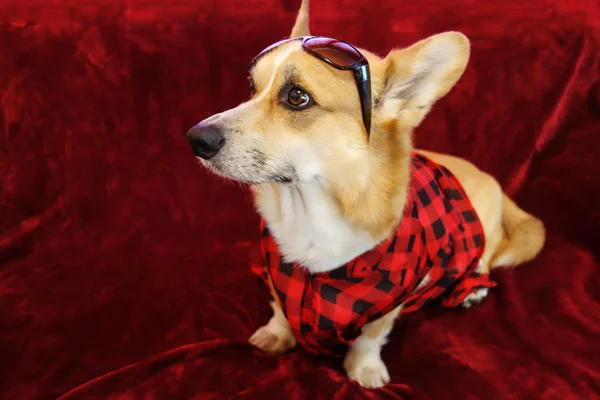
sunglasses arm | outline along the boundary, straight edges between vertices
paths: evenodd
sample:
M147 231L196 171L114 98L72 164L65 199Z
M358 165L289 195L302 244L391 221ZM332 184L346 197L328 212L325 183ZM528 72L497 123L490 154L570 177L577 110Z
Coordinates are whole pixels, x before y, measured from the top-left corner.
M371 122L371 86L370 73L368 64L364 64L356 68L353 69L354 76L358 87L361 103L363 120L367 133L370 134Z

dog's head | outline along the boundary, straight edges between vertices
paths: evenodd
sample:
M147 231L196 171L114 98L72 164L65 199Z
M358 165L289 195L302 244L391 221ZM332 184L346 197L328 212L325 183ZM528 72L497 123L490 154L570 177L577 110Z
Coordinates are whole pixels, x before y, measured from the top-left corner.
M469 57L469 42L465 36L456 32L448 32L431 37L405 49L391 51L384 59L361 49L370 66L372 87L372 120L370 137L363 123L360 98L352 72L336 69L304 51L299 40L285 43L262 55L250 70L250 99L234 108L215 115L201 122L187 133L194 152L209 169L230 179L253 184L272 182L301 182L321 178L325 180L339 180L368 168L376 143L387 135L410 135L411 130L420 123L435 101L447 93L463 73ZM291 37L309 35L308 22L308 1L304 0Z

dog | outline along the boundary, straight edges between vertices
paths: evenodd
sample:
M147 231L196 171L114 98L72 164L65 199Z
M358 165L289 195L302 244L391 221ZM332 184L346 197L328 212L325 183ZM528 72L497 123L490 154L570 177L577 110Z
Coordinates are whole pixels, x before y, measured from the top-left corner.
M394 49L384 59L366 50L346 46L352 56L354 49L368 61L370 94L356 89L361 80L343 68L336 68L303 48L305 41L292 39L310 37L308 0L303 1L289 40L266 50L250 65L250 100L201 122L186 133L194 153L209 170L228 179L249 184L257 209L262 217L263 265L254 268L271 288L273 317L253 334L248 342L267 353L281 354L300 344L309 351L326 354L342 352L347 376L367 388L379 388L391 380L380 353L397 316L423 306L440 297L445 305L468 307L481 301L494 284L489 278L491 268L517 265L535 258L545 243L544 223L517 206L503 191L496 179L462 158L412 148L412 130L420 124L435 102L448 93L464 72L471 52L468 39L459 32L440 33L403 49ZM434 224L436 211L450 218Z

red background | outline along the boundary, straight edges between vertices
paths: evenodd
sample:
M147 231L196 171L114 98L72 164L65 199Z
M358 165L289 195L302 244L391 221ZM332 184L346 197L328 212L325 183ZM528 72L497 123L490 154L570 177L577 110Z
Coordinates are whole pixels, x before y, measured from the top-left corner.
M462 30L472 40L472 58L465 75L453 91L436 106L415 135L417 145L466 157L496 177L523 208L544 219L549 231L547 247L536 260L517 269L495 272L499 285L481 305L465 311L425 310L399 321L383 354L394 382L378 392L365 391L345 378L340 361L310 356L299 350L277 359L255 352L245 341L269 317L268 290L247 268L248 253L258 242L257 216L245 191L208 175L196 164L184 135L187 129L210 114L229 108L247 98L246 64L260 49L290 33L299 1L264 0L224 1L90 0L2 0L0 22L0 397L4 399L48 399L64 395L67 399L120 398L286 398L579 399L600 397L600 279L599 262L600 188L600 6L597 0L563 1L508 0L493 4L489 0L357 1L312 1L312 33L335 36L382 54L393 49L445 30Z

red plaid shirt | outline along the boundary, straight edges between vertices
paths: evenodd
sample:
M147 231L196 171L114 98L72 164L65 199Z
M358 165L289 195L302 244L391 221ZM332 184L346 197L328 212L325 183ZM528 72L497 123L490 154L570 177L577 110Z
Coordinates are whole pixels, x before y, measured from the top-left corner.
M484 234L482 226L460 183L447 169L420 155L414 154L411 160L411 181L404 215L395 233L381 244L357 257L346 264L328 272L311 274L305 268L283 261L275 241L261 219L262 239L261 243L262 263L252 268L272 288L298 342L309 352L330 355L342 355L347 345L360 334L362 326L381 317L403 303L402 313L413 312L437 300L444 306L453 307L460 305L467 295L480 288L496 286L487 275L479 275L475 270L484 251ZM414 291L427 274L430 278L419 290Z

